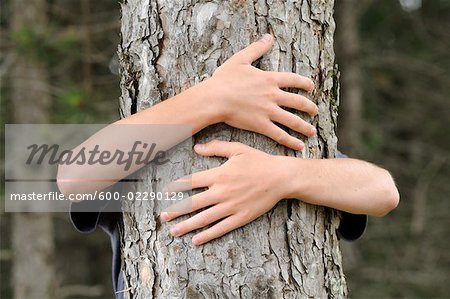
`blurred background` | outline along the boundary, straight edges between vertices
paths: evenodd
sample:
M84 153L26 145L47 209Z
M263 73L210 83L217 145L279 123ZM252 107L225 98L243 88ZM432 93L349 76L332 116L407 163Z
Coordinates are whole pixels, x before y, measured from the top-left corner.
M445 298L450 296L450 217L448 217L450 184L450 0L338 0L336 4L336 44L337 62L341 71L341 102L338 133L340 150L353 157L364 159L383 166L391 171L402 195L399 207L384 218L371 218L365 236L355 243L342 243L346 276L351 298ZM3 143L4 123L108 123L118 119L119 79L116 50L119 39L119 3L107 0L2 0L0 8L0 64L1 138ZM66 215L61 213L32 216L0 212L0 263L1 269L0 298L12 298L14 292L21 293L20 283L14 283L14 273L28 271L37 288L47 280L52 282L56 298L112 298L110 267L111 260L109 239L100 230L86 236L75 232ZM43 260L49 273L32 273L32 261ZM1 147L1 160L5 156Z

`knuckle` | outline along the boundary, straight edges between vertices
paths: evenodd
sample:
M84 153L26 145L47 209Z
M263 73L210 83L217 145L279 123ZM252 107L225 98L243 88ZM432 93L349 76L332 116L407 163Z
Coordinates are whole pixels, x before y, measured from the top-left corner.
M276 75L271 73L267 73L265 76L265 80L264 83L270 86L278 85L277 84L277 80Z
M296 99L295 99L297 103L297 107L300 109L304 109L305 107L306 101L309 101L306 98L300 95L296 95Z
M201 234L201 238L203 241L203 243L207 242L215 238L214 237L213 231L212 233L210 229L208 229L204 231Z
M225 183L229 180L230 176L228 174L221 172L216 175L216 182L221 183Z
M219 175L223 166L224 165L221 165L214 170L209 173L209 176L211 180L211 183L209 187L209 190L214 190L217 184L218 183L220 182L218 178L219 178Z
M312 90L314 88L314 84L312 80L309 78L304 76L298 75L297 80L303 85L306 90Z
M213 147L218 145L219 143L220 142L216 139L213 140L208 143L209 146Z
M278 105L271 103L267 105L266 105L264 109L267 116L272 119L273 118L276 116L277 112L278 108L279 109Z
M282 132L278 133L275 137L275 140L279 143L284 144L288 141L288 137L286 133L285 132L280 133Z
M203 227L211 223L212 222L212 218L210 214L201 214L203 215L199 215L199 222L198 222L200 227Z
M270 120L266 119L256 119L254 123L254 127L255 127L254 131L258 133L266 134L271 131L271 126L272 124Z
M236 216L238 220L238 221L242 222L246 222L247 220L251 218L251 212L248 210L243 210L239 212Z
M305 123L300 119L296 119L298 120L293 120L293 125L292 125L295 130L300 131L306 128Z
M300 127L300 123L298 119L295 117L291 117L286 121L286 125L290 128L294 129L298 129Z
M222 225L218 227L215 230L214 236L210 236L212 237L216 237L225 235L227 233L227 229Z
M230 232L232 229L233 224L229 222L227 224L223 224L223 223L217 227L216 236L222 236Z
M216 187L209 190L211 198L215 200L214 201L222 202L225 198L223 190L220 187Z
M279 93L277 88L269 85L265 85L264 87L263 96L266 99L271 100L273 100L269 102L271 102L279 98Z
M191 201L191 205L190 209L191 211L195 211L199 209L201 206L201 204L199 200L198 199L194 199Z
M271 87L268 91L267 93L270 99L275 100L279 98L280 96L280 89L279 91L278 87Z

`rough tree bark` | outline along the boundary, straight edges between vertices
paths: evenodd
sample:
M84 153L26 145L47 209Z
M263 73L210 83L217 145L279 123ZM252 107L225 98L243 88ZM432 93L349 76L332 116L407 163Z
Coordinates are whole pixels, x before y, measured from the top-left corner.
M335 27L333 16L334 1L305 0L205 1L193 0L168 1L129 0L122 4L122 39L118 49L122 67L121 98L122 117L147 108L199 82L212 74L215 69L229 57L264 33L270 32L277 38L272 52L257 64L262 69L295 72L313 78L316 84L313 100L319 104L320 115L313 120L318 129L318 137L308 139L304 152L294 152L276 144L266 137L220 125L213 126L194 136L194 143L215 139L239 141L269 153L319 158L335 156L337 139L335 134L338 100L337 71L334 64L333 36ZM127 297L139 298L343 298L347 292L336 231L339 221L338 214L332 210L300 203L295 200L285 200L254 222L204 246L196 247L189 242L192 235L174 239L168 234L168 225L161 223L153 209L157 202L145 207L136 202L126 202L126 208L134 212L124 214L124 227L122 245ZM169 172L173 180L183 174L158 169L145 175L145 183L136 183L134 189L155 191L155 183ZM206 159L184 152L180 160L189 161L194 171L219 166L218 159Z
M12 221L12 233L13 265L12 274L13 280L14 298L20 299L27 298L55 298L56 282L53 262L54 254L53 223L51 214L43 213L14 213ZM14 110L13 120L17 123L47 123L49 103L48 98L48 76L45 64L34 55L36 49L26 49L30 52L24 52L22 48L14 52L16 56L10 73L12 98ZM11 33L16 34L22 30L32 30L36 33L42 34L46 28L48 7L46 0L27 1L23 0L11 1Z

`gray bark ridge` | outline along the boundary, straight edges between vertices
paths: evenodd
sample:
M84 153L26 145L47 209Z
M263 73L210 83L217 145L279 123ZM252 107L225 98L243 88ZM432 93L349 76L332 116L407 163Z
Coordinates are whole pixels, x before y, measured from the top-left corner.
M225 60L264 33L269 32L277 38L273 50L257 64L264 70L292 71L313 78L316 84L313 100L319 105L320 115L312 121L318 129L318 137L306 139L306 150L299 152L291 151L262 136L221 125L212 126L193 137L194 142L204 142L214 139L239 141L269 153L314 158L335 156L337 140L335 133L338 102L338 87L337 72L334 62L333 37L335 26L333 18L334 1L284 1L280 0L230 1L167 1L129 0L122 4L122 40L118 50L122 68L121 96L121 113L125 116L149 107L207 78ZM309 205L293 200L283 200L271 211L253 222L211 243L197 247L191 244L192 233L180 238L169 237L169 225L160 222L157 216L157 201L145 206L136 202L125 202L126 208L132 212L124 214L122 244L125 278L127 287L125 294L131 298L344 298L347 293L336 229L339 223L338 213L332 210ZM172 171L170 165L142 175L149 183L138 183L131 189L151 191L158 187L154 183L183 176L183 171ZM184 171L197 171L217 166L221 163L216 159L197 157L190 151L182 151L177 159L193 162Z

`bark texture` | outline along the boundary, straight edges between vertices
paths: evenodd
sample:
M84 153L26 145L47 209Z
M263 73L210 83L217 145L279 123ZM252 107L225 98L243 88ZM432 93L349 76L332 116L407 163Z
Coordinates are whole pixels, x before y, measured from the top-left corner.
M51 214L45 213L14 213L12 221L13 270L12 268L14 298L18 299L29 298L55 298L56 282L53 262L54 256L54 234ZM49 96L48 87L48 77L46 65L33 54L34 48L31 52L18 51L11 72L11 88L14 111L13 119L17 123L48 123ZM48 9L46 0L27 1L23 0L11 1L11 33L16 33L27 28L37 33L42 33L47 24L47 13Z
M274 143L266 137L221 125L213 126L194 136L194 143L217 139L239 141L269 153L292 155L300 157L331 157L335 155L337 139L335 134L338 100L337 71L334 64L333 37L335 26L333 18L333 1L286 1L282 0L228 1L167 1L129 0L122 4L122 39L118 49L122 67L122 83L121 113L125 116L149 107L201 81L211 75L217 67L233 54L266 32L272 33L276 40L273 50L257 64L264 70L292 71L313 78L316 84L313 100L319 104L320 114L313 122L318 129L318 137L308 139L304 152L294 152ZM179 239L170 237L167 225L160 222L154 210L157 201L145 207L136 202L126 202L127 208L134 212L124 214L124 227L122 245L127 296L137 298L343 298L347 293L336 230L340 221L336 211L308 205L292 200L284 200L271 211L250 224L204 246L196 247L191 244L192 233ZM183 176L166 165L142 176L147 183L137 183L133 188L152 191L167 175L174 179ZM196 171L218 166L221 160L197 157L189 151L184 151L174 158L186 164L186 171Z

